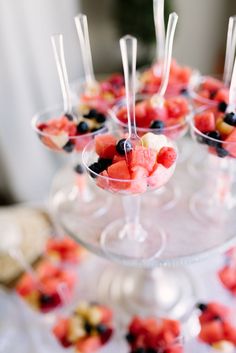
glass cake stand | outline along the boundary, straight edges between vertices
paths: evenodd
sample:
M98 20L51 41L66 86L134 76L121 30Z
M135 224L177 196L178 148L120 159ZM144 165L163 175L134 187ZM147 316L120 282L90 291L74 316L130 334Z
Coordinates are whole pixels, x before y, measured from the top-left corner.
M112 260L124 267L114 272L104 271L99 288L103 290L103 296L109 297L111 302L120 303L121 310L128 311L133 314L139 312L142 307L146 314L154 314L184 319L189 311L193 306L198 296L198 289L195 282L183 266L211 257L225 250L235 243L236 227L235 217L233 213L223 220L206 228L205 224L198 221L192 216L189 210L189 199L199 188L201 181L190 179L187 170L187 163L183 163L182 168L178 168L172 180L183 190L179 207L168 212L144 207L141 213L143 217L150 214L158 220L158 226L163 226L167 234L167 240L166 245L161 254L148 262L139 262L124 256L121 258L112 256ZM88 218L83 220L83 224L72 214L61 214L59 209L57 213L57 219L63 229L88 250L103 258L110 260L109 253L103 251L100 241L100 236L107 223L117 218L122 213L122 207L118 196L113 196L112 205L106 216L93 222ZM194 153L196 146L193 141L187 141Z

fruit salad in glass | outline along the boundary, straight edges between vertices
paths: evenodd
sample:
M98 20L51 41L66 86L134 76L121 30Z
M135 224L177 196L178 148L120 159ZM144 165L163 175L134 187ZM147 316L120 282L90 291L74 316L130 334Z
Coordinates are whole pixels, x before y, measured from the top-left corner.
M16 286L16 291L20 297L36 310L42 313L48 313L57 308L67 304L70 302L74 292L77 279L75 273L71 270L61 268L54 265L49 261L43 260L37 265L33 275L30 273L25 273L20 279Z
M112 311L107 307L97 303L92 303L82 302L77 306L76 306L72 314L66 317L59 318L53 329L54 334L62 346L66 348L73 347L77 353L88 353L97 351L111 339L113 332Z

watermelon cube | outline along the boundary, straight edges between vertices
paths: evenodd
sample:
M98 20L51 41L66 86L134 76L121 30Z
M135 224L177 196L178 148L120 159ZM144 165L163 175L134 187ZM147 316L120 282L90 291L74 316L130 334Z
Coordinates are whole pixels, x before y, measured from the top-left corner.
M131 171L131 177L132 181L129 190L133 193L144 193L147 189L147 181L148 173L146 169L140 166L135 166L137 167L133 167Z
M205 132L214 131L216 126L215 119L213 112L211 112L207 111L196 115L194 118L195 127L200 131L204 133Z
M131 178L129 170L127 165L126 160L122 160L122 161L115 163L108 167L107 171L109 178L115 179L113 180L109 180L109 184L115 192L116 191L122 190L126 189L130 187L130 178Z
M102 135L97 135L95 138L95 148L96 152L99 156L100 157L106 159L113 159L114 156L116 151L116 139L113 135L109 134L100 134Z
M150 148L146 148L141 146L136 146L128 156L128 159L129 165L131 169L137 166L140 166L144 168L150 173L153 169L156 162L157 155L156 151Z

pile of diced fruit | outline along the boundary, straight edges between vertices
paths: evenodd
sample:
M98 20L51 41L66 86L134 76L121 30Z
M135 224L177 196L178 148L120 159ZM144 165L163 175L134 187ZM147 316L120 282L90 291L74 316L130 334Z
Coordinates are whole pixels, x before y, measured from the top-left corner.
M167 93L179 94L184 90L186 90L189 86L192 74L192 70L188 67L184 67L179 65L176 61L172 59L170 71L169 84L168 82ZM158 63L153 65L150 69L146 70L141 74L140 79L140 86L141 84L140 92L147 94L153 94L157 93L161 83L162 77L162 65Z
M67 236L62 236L64 237L57 237L49 238L46 245L46 254L53 262L60 263L71 263L75 264L80 263L83 258L85 254L85 250L77 243L74 240Z
M226 253L226 262L224 266L219 270L218 275L220 280L226 289L228 289L233 296L236 296L236 249L235 247Z
M165 319L158 320L154 318L146 318L134 317L131 322L128 328L128 332L126 338L130 348L130 353L183 353L183 347L179 339L181 335L181 327L179 322L175 320Z
M208 101L212 101L216 106L218 110L219 111L224 113L226 111L228 103L229 103L229 89L225 86L223 82L217 79L210 77L206 77L199 86L196 91L196 96L195 94L194 100L196 104L201 104L202 106L201 98Z
M58 151L64 151L68 153L72 152L74 149L79 150L83 148L87 141L80 146L80 139L77 137L82 137L101 130L104 126L106 120L106 116L94 109L90 109L90 110L86 107L82 108L85 109L83 115L79 116L74 115L66 114L60 117L48 120L37 125L37 129L39 130L38 134L40 138L45 145L51 149Z
M111 309L96 303L87 303L83 302L78 305L69 317L59 319L53 328L53 332L56 337L63 347L71 347L73 346L78 353L88 353L96 351L109 341L113 333L112 314Z
M72 296L75 286L76 281L76 277L75 273L70 270L66 270L54 265L50 262L46 260L42 260L38 265L35 270L34 275L30 273L25 273L21 278L17 284L16 289L17 293L33 307L38 310L44 313L49 312L57 307L62 305L69 301Z
M157 131L161 133L164 129L168 130L168 128L180 126L180 132L183 127L187 116L190 111L189 101L184 97L178 96L174 97L165 99L161 99L157 102L152 98L138 102L136 104L135 109L135 113L137 128L151 129L156 132ZM117 111L116 115L118 120L123 123L127 125L127 111L126 107L123 107Z
M123 138L118 140L113 134L103 134L95 136L95 149L98 156L98 160L89 166L90 173L92 177L97 178L97 185L102 188L106 189L113 192L117 192L122 191L128 193L142 193L146 191L147 187L156 188L163 186L169 180L173 173L177 156L176 150L168 139L163 135L157 135L152 133L148 133L142 136L141 145L132 145L130 141Z
M194 122L195 128L203 134L197 134L197 138L199 142L205 144L209 146L209 151L217 155L222 158L228 156L236 158L236 115L234 112L226 113L216 113L210 110L207 110L200 113L196 114L194 118Z
M121 99L125 94L124 80L123 75L119 74L113 74L105 80L100 82L97 91L95 88L95 92L85 92L80 98L81 101L87 103L91 104L98 109L102 111L104 111L109 108L113 106L116 101L117 100Z
M228 307L224 305L217 302L211 302L207 304L202 303L198 304L198 308L200 309L201 313L199 317L200 324L201 326L201 330L199 335L199 339L204 342L208 344L213 348L217 349L223 352L234 352L236 345L236 326L234 326L230 323L230 319L231 313Z

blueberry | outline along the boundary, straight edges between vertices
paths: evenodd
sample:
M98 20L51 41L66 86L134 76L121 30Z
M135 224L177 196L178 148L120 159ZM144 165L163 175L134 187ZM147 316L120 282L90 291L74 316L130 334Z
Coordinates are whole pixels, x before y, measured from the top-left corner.
M189 95L189 92L187 88L182 88L184 89L181 89L179 93L182 95L187 96Z
M101 166L103 169L104 170L108 168L112 163L112 159L108 159L100 158L99 157L98 162Z
M67 153L71 153L73 151L74 145L70 140L64 145L63 150L66 151Z
M151 129L157 129L161 131L162 129L163 131L164 125L163 121L159 120L155 120L153 121L152 122L150 126Z
M74 168L74 171L79 174L83 174L84 173L84 169L82 165L81 164L77 164Z
M131 333L130 332L126 334L125 338L127 342L132 343L135 341L135 336Z
M217 93L217 91L216 90L212 90L210 93L209 99L210 98L212 101L214 99Z
M84 118L91 119L96 118L98 114L97 110L93 109L91 109L88 113L83 115Z
M121 139L121 141L120 139L116 145L116 151L121 155L125 155L125 153L129 153L132 149L132 145L130 141L128 141L125 139Z
M232 126L236 126L236 114L232 112L231 113L227 113L224 118L224 122Z
M215 147L219 145L220 143L220 142L212 140L211 139L220 140L221 138L221 136L219 132L217 131L211 131L204 134L206 135L206 136L210 138L210 139L206 139L206 144L210 146Z
M104 334L108 329L108 327L104 324L101 323L97 325L96 328L97 332L100 334Z
M106 120L106 116L103 114L102 113L98 113L96 117L96 121L99 123L104 123Z
M84 325L85 330L88 335L91 333L92 327L87 321Z
M222 143L220 146L219 144L216 148L216 150L218 157L223 158L229 155L229 152L222 147Z
M202 303L198 303L196 306L197 308L203 312L207 310L208 306L206 304Z
M100 174L104 169L102 167L100 163L96 162L94 163L89 166L90 172L90 174L92 178L96 178L98 176L95 174Z
M74 119L73 115L68 113L66 113L65 116L69 121L73 121Z
M41 294L39 298L40 304L43 305L52 305L54 303L54 299L52 295L42 294Z
M83 134L87 132L88 132L89 128L88 124L84 121L80 122L77 126L77 131L79 134Z
M218 106L218 110L219 112L223 112L224 113L226 111L227 107L228 106L226 102L222 101L220 102L219 102Z

